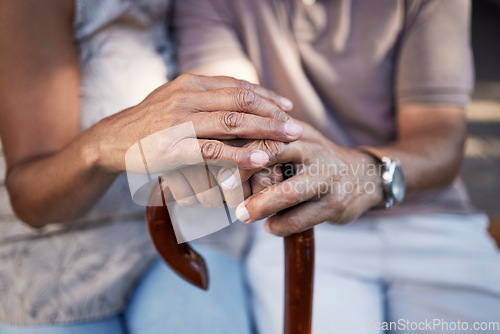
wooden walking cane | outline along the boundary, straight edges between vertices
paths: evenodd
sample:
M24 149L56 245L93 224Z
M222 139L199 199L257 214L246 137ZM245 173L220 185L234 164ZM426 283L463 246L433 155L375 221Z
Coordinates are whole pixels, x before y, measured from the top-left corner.
M284 325L284 334L310 334L312 326L312 314L313 298L314 276L315 242L314 244L314 227L308 230L288 236L284 238L285 264L285 282ZM289 163L282 166L283 179L288 179L294 175L293 164Z
M159 255L170 268L177 274L188 282L204 290L208 290L209 280L207 267L203 257L190 247L188 243L178 243L175 234L170 216L166 204L168 196L165 196L164 190L161 183L161 179L159 178L159 185L153 189L150 197L161 197L163 206L146 206L145 218L149 234L153 244Z
M314 260L314 232L312 228L303 232L286 237L284 242L285 246L285 305L284 334L311 334ZM151 196L161 196L164 206L147 206L145 216L148 229L152 242L160 256L173 271L190 283L204 290L208 290L209 280L207 267L203 258L186 243L178 244L175 235L166 204L168 196L161 187L161 179L159 179L159 187L153 190ZM293 166L286 163L283 176L292 176Z

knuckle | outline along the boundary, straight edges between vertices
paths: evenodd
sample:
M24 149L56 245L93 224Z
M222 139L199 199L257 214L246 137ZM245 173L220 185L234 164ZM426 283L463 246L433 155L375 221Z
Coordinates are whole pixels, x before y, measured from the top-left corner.
M242 125L243 121L243 116L241 113L235 112L229 112L223 114L221 121L224 128L228 133L233 133Z
M263 144L264 144L265 148L268 152L268 153L273 155L275 156L279 154L283 150L284 144L283 142L271 140L265 140Z
M271 110L271 115L274 119L287 122L286 121L290 118L289 117L287 114L277 107L273 107L272 112Z
M254 87L252 86L254 85L249 82L245 80L239 80L239 84L241 88L248 90L252 90Z
M222 145L220 142L213 140L208 140L210 141L206 141L201 144L201 151L203 156L207 159L219 159L222 157L223 149Z
M186 73L181 75L175 80L180 84L183 85L186 85L192 83L195 76L195 75L189 73Z
M271 118L265 120L266 123L265 128L269 130L269 131L273 133L277 133L281 134L283 126L282 127L282 122L276 120Z
M262 149L263 146L262 141L264 140L254 140L244 146L250 149Z
M243 149L237 149L230 151L229 159L238 165L242 165L246 161L245 156Z
M287 221L286 231L282 231L282 233L286 234L291 233L297 233L302 231L302 225L300 220L295 217L290 217Z
M339 223L341 222L344 215L347 210L347 205L345 201L338 199L340 198L335 198L331 203L330 207L334 208L333 212L334 220L335 222Z
M232 161L238 165L242 165L245 161L242 154L239 153L242 151L238 150L235 150L231 152L230 157L231 161Z
M239 107L244 111L252 110L258 107L258 98L256 94L255 94L251 91L247 89L241 89L237 90L236 98L236 102L238 106Z
M338 212L333 215L333 216L329 221L334 224L337 225L345 225L351 221L347 219L340 213Z
M279 141L265 139L263 140L256 140L251 143L247 146L248 148L261 150L265 152L271 157L275 157L281 153L283 151L284 147L284 143Z

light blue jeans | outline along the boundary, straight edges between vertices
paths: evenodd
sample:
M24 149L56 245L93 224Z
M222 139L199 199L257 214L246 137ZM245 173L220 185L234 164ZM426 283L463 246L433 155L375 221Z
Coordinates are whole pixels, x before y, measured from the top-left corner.
M426 333L431 334L500 333L500 251L487 233L488 219L483 214L461 215L430 213L426 214L376 218L364 218L343 226L323 224L317 226L315 233L316 258L312 334L334 333L349 334L407 334ZM283 332L283 262L283 239L268 234L260 226L255 226L256 232L253 245L247 257L247 275L252 294L256 326L259 334L274 334ZM411 330L417 325L419 330Z
M207 261L210 277L210 287L208 291L204 291L192 286L181 279L167 267L160 259L156 260L135 289L124 312L119 315L109 318L88 322L60 325L34 326L24 327L0 325L0 334L151 334L163 333L202 334L231 334L235 333L247 334L251 332L251 325L244 281L242 265L237 261L217 251L207 247L196 247Z

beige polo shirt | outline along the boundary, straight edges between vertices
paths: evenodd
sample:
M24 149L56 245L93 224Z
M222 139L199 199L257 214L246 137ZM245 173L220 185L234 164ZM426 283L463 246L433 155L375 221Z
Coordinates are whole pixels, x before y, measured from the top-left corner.
M411 103L464 106L468 103L473 84L472 56L469 41L470 2L465 0L272 0L181 0L176 2L175 25L178 35L178 60L181 72L200 66L237 58L250 60L255 66L261 84L293 100L295 107L291 115L311 124L334 142L349 147L361 145L384 145L394 140L396 135L395 112L398 104ZM474 211L469 202L465 190L458 179L450 188L411 194L401 207L369 214L388 215L403 213L434 212L469 213Z

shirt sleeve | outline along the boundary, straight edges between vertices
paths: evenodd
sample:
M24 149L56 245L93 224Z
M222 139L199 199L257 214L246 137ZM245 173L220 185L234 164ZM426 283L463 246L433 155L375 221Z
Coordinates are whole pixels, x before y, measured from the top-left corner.
M230 8L232 1L202 0L177 0L175 3L174 26L177 36L177 61L180 71L184 72L202 65L225 60L237 58L241 58L248 59L242 49L242 45L235 22L234 13L234 9Z
M418 2L407 2L407 15L398 60L396 66L396 99L398 104L413 103L452 105L464 106L468 104L473 86L473 79L474 75L470 42L470 13L471 5L469 0L425 0Z

